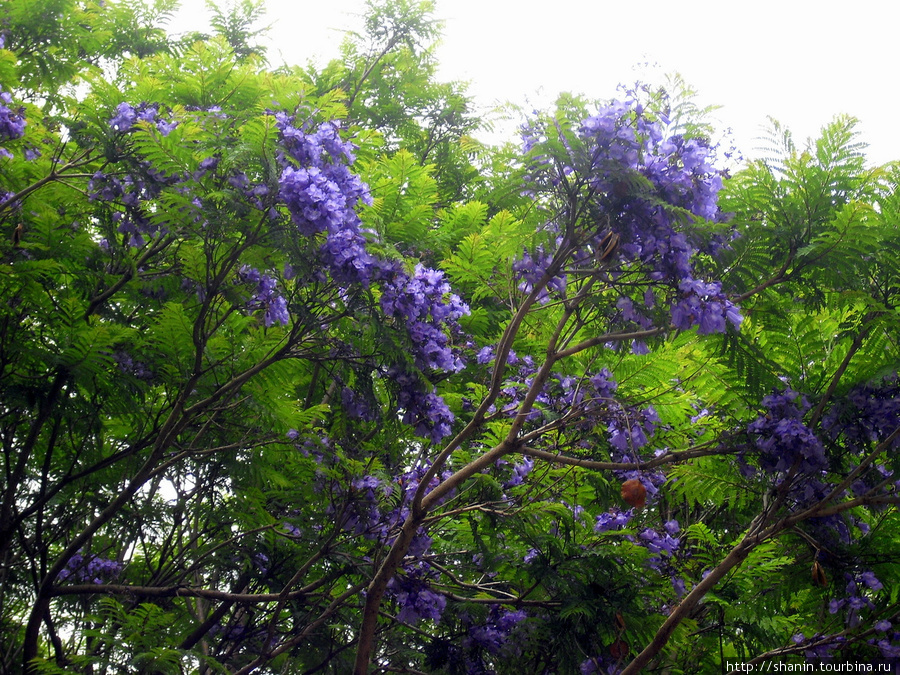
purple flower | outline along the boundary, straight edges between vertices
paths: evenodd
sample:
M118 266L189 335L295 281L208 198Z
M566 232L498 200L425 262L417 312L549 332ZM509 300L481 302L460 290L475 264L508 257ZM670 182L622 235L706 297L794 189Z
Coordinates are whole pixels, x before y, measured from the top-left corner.
M789 389L782 392L765 397L762 402L768 409L767 413L760 416L748 426L748 432L755 435L755 444L760 452L760 467L767 471L788 471L799 459L801 471L812 473L828 468L823 445L809 428L803 423L802 418L809 405L797 392Z
M110 127L115 131L123 132L131 129L137 118L137 112L130 104L123 102L117 106L116 113L109 121Z
M116 561L99 557L93 554L83 554L79 552L74 555L67 561L66 565L59 575L59 580L73 579L77 581L100 584L118 577L124 566Z
M599 514L596 518L594 528L596 532L616 531L627 527L634 513L633 509L623 512L619 509L615 507L609 511Z
M270 327L276 323L287 325L290 319L285 298L276 292L277 288L277 280L273 277L261 273L256 269L244 264L239 271L237 282L255 284L256 288L246 305L250 311L263 310L263 322L266 327Z
M177 120L174 120L167 122L163 120L158 120L156 123L157 130L159 131L162 136L168 136L171 131L178 126Z
M12 96L7 92L0 90L0 141L12 140L23 137L26 121L23 115L24 109L20 108L16 112L8 106L12 104Z
M861 581L867 585L871 590L876 591L883 589L883 584L875 576L873 572L869 571L865 571L860 575Z
M531 472L534 466L534 460L526 456L521 464L516 464L513 466L512 475L509 480L504 483L504 487L508 488L520 485L524 482L525 477Z
M439 621L446 606L446 598L432 590L424 580L412 575L393 577L388 584L388 595L394 599L400 607L396 618L403 623L414 624L421 619L428 619Z

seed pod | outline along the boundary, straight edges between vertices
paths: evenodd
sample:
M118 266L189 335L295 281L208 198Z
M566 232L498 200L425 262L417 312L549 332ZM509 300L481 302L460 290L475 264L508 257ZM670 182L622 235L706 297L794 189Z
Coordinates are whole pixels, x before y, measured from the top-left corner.
M827 587L828 583L827 577L823 568L818 561L814 561L812 568L812 579L814 584L823 587Z
M620 612L616 612L615 616L615 620L616 628L618 633L624 632L626 626L625 621L623 616Z
M620 236L612 232L608 232L600 242L596 252L596 258L598 265L607 262L616 251L619 243Z
M621 489L621 497L631 506L640 509L646 504L646 490L642 483L637 479L629 479L622 484Z

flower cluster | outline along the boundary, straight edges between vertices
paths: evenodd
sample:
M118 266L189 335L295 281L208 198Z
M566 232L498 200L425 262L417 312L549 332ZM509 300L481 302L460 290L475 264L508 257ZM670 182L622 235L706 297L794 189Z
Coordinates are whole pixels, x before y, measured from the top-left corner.
M794 644L804 649L804 656L809 660L829 659L833 658L833 651L839 649L846 641L845 636L824 636L819 634L807 639L803 633L797 633L790 639Z
M179 124L176 120L166 120L158 117L159 111L158 105L143 103L136 108L126 102L122 102L117 106L116 113L108 122L113 131L121 133L131 131L139 121L154 124L161 135L166 136Z
M400 409L404 411L402 418L403 423L414 427L416 435L436 443L450 434L455 417L444 400L431 385L427 384L418 374L412 373L400 367L394 367L387 370L387 377L398 386L397 402Z
M879 635L876 637L870 638L868 642L879 649L882 657L886 659L896 659L900 658L900 631L894 630L891 622L887 620L882 620L875 623L873 627Z
M69 579L96 584L101 584L117 577L123 569L123 565L113 560L102 558L91 553L84 555L78 552L67 561L65 568L59 573L58 580L63 581Z
M357 175L351 172L348 165L354 161L354 145L340 138L337 125L331 122L322 123L315 131L309 132L305 125L294 126L294 119L281 111L275 117L284 153L279 156L284 167L279 182L279 198L287 206L294 224L302 234L309 237L324 233L325 240L320 249L323 260L333 279L339 283L368 285L377 262L366 250L366 241L361 228L361 222L355 210L360 203L371 204L368 188Z
M253 293L246 306L251 311L264 311L263 320L265 326L269 327L277 323L288 325L289 317L286 300L283 296L277 293L277 280L273 277L261 273L256 269L244 264L238 272L238 282L256 285Z
M177 182L178 178L168 177L155 171L146 163L142 164L143 175L134 174L116 175L96 171L89 182L89 196L92 201L115 202L125 208L113 212L111 218L117 225L117 231L122 234L125 243L133 247L143 247L147 242L147 238L154 238L164 235L168 230L145 213L143 203L158 196L163 186Z
M775 393L764 398L762 403L768 410L767 414L761 415L748 426L748 432L755 436L755 445L759 452L759 465L762 470L773 472L789 471L796 464L801 472L807 474L814 474L828 468L824 448L818 438L802 421L803 416L810 406L804 397L789 388L779 393Z
M843 609L846 609L845 621L852 629L861 623L860 612L866 609L871 610L876 608L870 596L882 590L884 586L871 570L867 570L857 574L845 573L844 577L846 582L845 590L846 596L842 598L833 598L829 604L829 613L836 614Z
M594 656L582 662L579 667L579 675L615 675L622 671L622 665L619 660L613 657L599 656Z
M378 541L388 545L392 544L401 526L409 515L412 502L421 480L428 468L428 464L408 470L389 481L373 475L356 476L350 480L350 486L345 493L347 500L345 506L329 505L326 512L329 517L338 521L338 526L345 531L372 541ZM414 537L407 554L417 560L427 553L433 541L425 531L419 531ZM449 476L449 471L433 476L428 487L433 488ZM297 446L304 452L308 452L310 439ZM320 462L321 453L313 446L313 452ZM452 497L452 492L440 499L441 503Z
M144 362L134 360L130 354L122 350L113 353L113 358L117 365L120 371L141 380L149 380L153 378L153 373Z
M0 141L12 140L20 138L24 135L24 129L26 125L26 121L23 115L23 109L21 108L16 111L9 107L12 103L12 98L9 92L0 91Z
M810 660L825 660L834 658L834 652L847 643L847 638L843 635L825 635L817 634L807 639L803 633L798 633L793 636L791 640L797 646L804 649L804 656ZM876 621L873 627L877 635L867 640L868 644L878 649L883 659L900 659L900 632L894 630L891 622L887 620Z
M491 607L489 614L485 621L475 623L468 619L467 615L462 617L464 622L469 624L467 635L463 642L463 648L469 652L484 650L491 654L498 654L510 645L510 638L520 623L527 618L527 614L521 610L514 611L503 609L496 605Z
M659 422L658 415L652 405L642 409L631 411L614 419L608 426L610 444L616 449L627 455L646 446L655 432Z
M525 130L526 150L532 153L532 180L538 181L549 173L551 186L559 185L563 177L574 171L585 177L592 192L592 220L603 224L590 231L581 249L574 256L578 268L597 264L644 267L653 284L666 284L681 295L671 306L672 321L680 330L698 326L700 334L724 332L728 321L738 327L742 319L737 309L724 295L719 284L702 283L694 278L692 258L697 249L679 228L684 220L718 218L717 196L722 186L721 174L711 165L712 150L703 140L667 135L659 117L650 116L636 100L614 101L581 123L576 142L560 131L561 156L551 163L535 149L539 139L551 135L541 130L539 122ZM543 274L553 252L540 250L517 261L514 269L523 280L523 289L530 289ZM546 288L549 294L561 295L567 280L561 275Z
M448 372L459 372L465 366L451 347L448 332L460 332L458 321L463 315L469 314L469 307L455 294L451 293L450 285L445 281L443 272L430 269L418 263L411 277L404 270L400 264L384 264L380 277L381 285L380 307L386 316L405 326L413 346L413 354L417 368L424 371L433 370Z
M520 281L518 288L522 293L528 294L534 289L544 276L553 259L553 255L545 251L543 246L538 245L532 253L525 249L521 257L513 262L512 271ZM538 302L544 304L550 300L552 293L558 296L564 293L566 285L566 274L557 274L549 279L547 283L541 288L537 297Z
M521 463L516 463L511 466L511 474L508 480L503 483L503 488L508 488L517 486L523 484L526 477L530 474L534 467L534 460L526 456ZM504 460L499 460L497 464L509 464Z
M833 404L823 419L823 426L833 438L840 436L845 444L859 452L869 447L869 443L876 443L884 439L900 425L900 380L895 373L879 381L863 384L856 387L843 399ZM895 442L895 448L900 442Z
M724 333L726 329L726 321L731 323L735 328L739 328L742 322L742 317L738 309L723 293L719 282L706 282L690 279L684 279L679 284L681 298L672 306L671 315L673 326L684 331L696 325L700 334Z
M421 566L408 566L403 570L407 573L395 576L389 581L387 589L387 596L394 600L399 606L397 617L399 621L410 624L415 624L421 619L440 620L447 603L446 597L432 590L426 580L430 573L427 567Z
M638 536L636 543L644 547L652 554L646 563L651 567L659 571L672 559L682 543L676 535L680 532L680 524L675 520L669 520L664 525L664 531L660 532L651 528L644 529Z
M609 370L604 368L592 376L577 377L555 372L549 376L545 385L535 401L535 406L527 415L528 422L556 419L561 415L581 416L579 427L587 431L592 430L611 415L619 404L612 398L618 386ZM498 400L504 413L508 415L516 415L537 370L533 358L529 355L520 357L511 349L507 357L507 365L512 366L510 375L505 381ZM492 365L496 357L494 346L490 345L477 350L474 361L481 365ZM496 412L496 407L492 406L488 413Z
M596 516L594 528L594 531L599 533L604 532L617 531L626 528L634 515L634 510L623 511L616 507L613 508Z

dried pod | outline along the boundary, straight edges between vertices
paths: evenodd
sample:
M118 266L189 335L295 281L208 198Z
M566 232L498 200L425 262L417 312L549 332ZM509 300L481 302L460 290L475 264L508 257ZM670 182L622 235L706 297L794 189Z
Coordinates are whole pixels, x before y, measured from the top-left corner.
M814 561L812 568L812 579L814 584L823 587L825 587L829 584L824 569L818 561Z
M621 489L621 497L631 506L637 508L641 508L645 505L646 499L646 490L640 480L636 479L629 479L622 484Z
M616 612L615 617L615 621L617 632L621 633L625 631L626 626L625 621L623 616L620 612Z
M626 657L629 652L629 645L621 639L618 639L610 645L610 652L613 657L618 660Z
M612 232L608 232L601 241L596 253L598 265L604 263L616 252L620 240L619 235Z

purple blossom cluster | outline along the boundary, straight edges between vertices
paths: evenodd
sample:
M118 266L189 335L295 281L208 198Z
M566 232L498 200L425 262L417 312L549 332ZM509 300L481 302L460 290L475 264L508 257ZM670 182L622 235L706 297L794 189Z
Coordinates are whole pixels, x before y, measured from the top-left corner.
M416 435L428 439L433 443L437 443L450 434L455 416L433 386L429 385L421 376L401 367L393 367L387 370L387 376L398 388L397 401L399 408L403 411L402 422L413 427Z
M627 455L646 446L655 433L659 423L659 417L652 405L645 408L626 412L609 423L608 428L610 444L616 449Z
M735 328L739 328L743 319L738 309L723 293L720 282L705 282L692 279L684 279L679 284L681 298L672 306L671 315L673 325L680 330L687 330L696 325L700 334L724 333L726 329L726 322L731 323Z
M414 427L417 435L437 443L450 433L455 417L444 400L426 378L427 373L453 373L462 370L464 363L451 338L462 333L458 320L469 312L469 308L451 289L441 272L417 265L412 275L408 274L399 262L384 262L379 265L375 278L381 286L380 307L386 318L403 326L409 339L413 369L405 365L395 365L384 373L398 387L397 402L403 413L402 422Z
M680 547L681 541L676 535L680 532L680 524L675 519L667 521L664 525L662 532L652 528L645 529L638 535L636 543L644 547L652 554L647 563L651 568L661 571L668 565Z
M467 634L462 643L463 649L469 653L470 659L479 651L483 650L493 655L506 651L515 650L511 638L521 622L527 619L527 614L521 610L508 610L494 605L484 621L474 622L467 616L461 616L464 623L468 624Z
M586 659L579 665L579 675L615 675L621 672L622 666L618 660L602 656L597 656Z
M522 462L516 463L511 466L511 472L510 476L503 484L503 488L511 488L523 484L526 477L530 474L534 467L534 460L526 456ZM509 464L504 460L499 460L497 464Z
M681 208L700 218L715 219L718 213L717 196L722 186L721 174L712 164L712 150L706 142L681 136L666 136L662 122L646 114L641 104L631 99L624 101L614 101L581 123L580 138L588 143L590 153L591 185L598 194L606 195L610 205L615 205L625 220L635 223L645 220L662 224L668 218L665 212L655 208L650 200L622 201L621 196L626 190L622 183L629 171L641 173L652 184L657 198L663 202Z
M827 469L828 465L823 445L815 435L803 422L803 415L811 408L806 399L797 392L790 389L764 397L762 403L768 412L761 415L748 426L748 432L755 437L754 443L759 452L759 467L765 471L774 472L785 472L796 466L803 474L815 474Z
M287 325L289 321L289 315L285 298L277 292L277 281L274 277L261 273L256 269L244 264L238 272L238 282L245 284L255 284L255 288L246 305L249 311L263 311L263 322L266 327L270 327L276 323Z
M412 343L415 366L424 371L459 372L465 365L452 348L448 334L461 332L458 321L462 316L470 313L469 307L453 292L445 279L443 272L427 268L419 263L410 277L399 264L384 264L378 278L381 284L380 306L386 317L393 319L405 326Z
M393 493L394 485L371 475L351 479L351 492L352 498L347 509L343 512L340 524L342 529L370 540L386 541L398 525L399 510L383 509L382 501ZM330 506L328 512L330 518L338 515L337 508Z
M108 121L112 130L122 133L131 131L137 123L144 122L154 124L161 135L166 136L179 124L176 120L159 118L159 107L155 104L142 103L136 107L122 101L117 107L115 115Z
M513 262L512 269L514 274L520 281L518 288L523 294L528 294L537 286L544 276L554 257L551 253L546 252L543 246L539 245L531 253L525 248L521 257ZM549 279L539 292L537 299L541 304L546 304L551 298L551 294L557 298L565 292L566 284L566 274L557 274Z
M149 380L153 378L153 373L144 362L134 360L130 354L123 350L119 350L113 354L113 358L121 372L142 380Z
M900 425L900 380L895 373L879 381L862 384L851 390L845 398L837 401L823 418L823 427L832 438L840 437L843 443L859 452L884 439ZM894 448L898 446L900 442L895 442Z
M284 168L279 181L279 197L289 210L293 222L302 235L311 237L324 232L325 240L320 249L323 260L333 279L339 283L368 285L376 267L376 261L366 250L366 240L363 234L359 217L354 209L361 203L372 204L368 188L348 167L354 160L355 145L341 139L337 124L330 122L321 123L315 131L309 131L308 124L295 125L295 119L279 111L275 116L283 153L278 156Z
M659 427L660 419L653 406L640 407L624 405L614 397L618 386L611 372L605 367L594 374L577 377L555 372L550 375L527 417L528 422L538 424L558 419L564 415L571 419L570 427L585 434L585 447L595 447L597 430L605 428L610 446L615 454L614 461L633 462L649 444ZM526 392L532 384L537 369L531 356L519 357L511 349L507 358L508 365L515 367L501 389L498 404L500 413L512 416L517 415ZM664 475L658 472L619 472L623 480L634 478L641 480L650 496L657 494L660 485L666 481ZM476 351L475 362L482 365L491 365L496 358L494 346L488 346ZM495 413L499 410L493 405L488 412Z
M0 142L10 140L21 138L24 134L24 129L26 125L23 107L15 110L10 107L12 104L12 95L8 92L0 91Z
M834 651L839 649L847 643L847 638L842 635L833 635L827 636L818 634L808 638L802 633L797 633L790 640L799 647L804 648L804 656L809 660L817 661L834 659ZM887 620L879 620L873 625L876 635L866 640L868 644L878 649L882 658L894 660L900 658L900 632L894 629L892 623Z
M414 624L423 619L439 621L446 607L447 601L446 597L434 591L427 581L432 575L431 570L423 565L404 567L404 574L398 574L389 581L387 589L387 596L395 601L399 607L397 619L403 623Z
M373 406L371 401L349 386L343 386L341 392L341 402L343 410L350 418L370 422L378 419L378 410Z
M594 531L599 533L604 532L612 532L621 530L627 527L634 515L634 508L624 511L614 506L613 508L596 516L594 527Z
M846 641L845 636L839 636L827 637L819 634L807 639L803 633L797 633L790 639L794 644L805 648L804 655L808 660L831 659L833 656L833 651L839 649Z
M887 620L880 620L874 624L874 628L879 635L868 640L869 644L877 647L883 659L900 659L900 631L894 629L893 624Z
M538 148L541 139L547 136L536 123L525 130L526 152L532 152L533 181L549 172L567 175L575 170L586 178L600 213L591 217L604 225L590 232L582 248L575 255L576 267L590 266L600 253L610 258L603 263L648 267L651 283L667 285L681 295L670 308L673 325L683 330L698 326L701 334L725 332L728 323L739 326L743 317L722 292L721 285L695 280L692 261L696 248L678 228L683 221L698 218L713 220L718 218L717 196L722 186L721 174L712 166L712 149L703 140L667 135L660 119L646 113L639 102L632 100L613 102L582 122L576 147L562 132L559 137L566 151L551 164ZM541 278L552 255L542 250L518 259L514 268L527 290ZM547 288L549 294L562 295L566 282L562 275ZM562 182L558 174L551 184Z
M168 230L163 226L146 215L142 204L157 197L164 186L178 181L153 170L148 164L144 164L144 175L128 174L120 176L96 171L89 183L89 193L91 201L96 201L120 204L124 210L114 210L111 217L126 244L133 247L143 247L149 238L155 238L166 234Z
M93 554L76 553L67 562L65 568L58 574L58 581L64 581L70 579L77 581L98 584L102 584L110 580L117 578L123 569L123 565L113 560L102 558Z
M340 528L357 536L388 545L392 544L400 527L409 515L411 502L429 465L425 465L407 471L388 481L373 475L358 476L350 480L350 487L346 494L347 498L346 507L333 504L328 507L326 515L337 520ZM420 531L414 537L407 554L414 563L427 553L432 543L431 537L424 531ZM449 471L432 477L428 488L433 488L449 476ZM297 446L308 452L309 440ZM452 497L452 492L440 499L441 503ZM314 448L317 458L322 455Z
M882 583L870 569L857 574L845 573L844 578L846 582L845 591L846 595L842 598L833 598L829 603L829 614L836 614L842 610L846 610L845 621L849 627L856 628L862 621L861 611L866 610L875 610L875 605L871 598L885 587Z
M580 377L554 372L548 377L547 382L535 400L535 406L527 415L529 423L557 419L560 415L581 416L580 428L587 431L592 430L620 405L612 398L618 386L608 368L603 368L594 375ZM513 367L498 397L501 412L510 415L516 415L537 370L533 358L529 355L520 357L511 349L507 357L507 365ZM477 364L492 366L496 357L495 346L489 345L477 351L474 359ZM497 413L497 407L491 406L489 413Z

